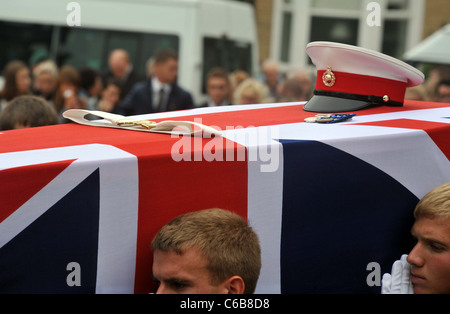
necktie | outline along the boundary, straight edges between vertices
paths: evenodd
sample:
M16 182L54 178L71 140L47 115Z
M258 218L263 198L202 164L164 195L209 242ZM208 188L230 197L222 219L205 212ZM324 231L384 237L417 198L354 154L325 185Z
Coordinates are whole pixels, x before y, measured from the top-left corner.
M161 88L159 94L159 99L157 111L159 112L164 111L165 107L164 108L165 102L165 92L164 88Z

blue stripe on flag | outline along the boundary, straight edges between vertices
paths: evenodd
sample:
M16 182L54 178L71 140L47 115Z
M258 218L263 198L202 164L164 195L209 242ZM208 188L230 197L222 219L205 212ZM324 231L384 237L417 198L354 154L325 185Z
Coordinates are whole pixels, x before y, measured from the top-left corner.
M314 141L281 140L283 147L284 163L281 259L281 285L282 293L380 293L380 286L369 287L366 280L371 271L366 270L368 263L377 262L381 267L381 274L389 272L393 262L403 254L409 252L413 244L410 234L410 229L414 221L412 211L419 200L403 186L387 174L373 166L347 153L326 144Z
M96 283L98 244L99 216L99 171L98 169L14 238L0 249L0 293L95 293ZM66 279L73 269L66 270L67 265L72 262L80 264L81 286L68 286Z

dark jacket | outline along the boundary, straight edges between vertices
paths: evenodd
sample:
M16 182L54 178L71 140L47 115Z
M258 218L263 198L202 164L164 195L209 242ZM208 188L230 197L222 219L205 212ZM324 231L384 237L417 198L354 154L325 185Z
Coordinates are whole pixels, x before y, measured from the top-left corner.
M209 107L208 101L205 101L201 103L197 106L200 108ZM228 102L226 105L219 105L222 106L230 106L234 104Z
M151 86L151 79L142 82L136 83L122 102L118 106L116 112L119 114L127 116L130 115L137 115L141 114L154 113L153 104L153 90ZM184 90L176 84L172 84L166 108L164 111L172 111L177 110L190 109L194 107L193 99L190 93Z
M134 69L132 69L130 73L129 72L125 80L126 81L120 81L121 86L120 99L121 100L125 99L124 98L130 91L135 84L145 79L144 77L138 75ZM103 78L103 83L105 87L109 79L114 79L114 75L112 74L109 70Z

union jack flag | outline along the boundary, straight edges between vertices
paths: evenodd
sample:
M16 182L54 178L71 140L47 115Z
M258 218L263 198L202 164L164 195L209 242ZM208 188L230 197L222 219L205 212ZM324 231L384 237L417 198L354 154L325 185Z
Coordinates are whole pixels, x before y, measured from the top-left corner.
M71 124L11 131L0 134L0 293L148 293L154 290L151 273L152 263L151 240L162 225L181 213L213 207L228 209L247 218L258 234L262 250L262 267L256 293L379 293L380 286L368 287L366 265L378 261L382 273L389 272L392 262L412 248L409 231L413 223L412 212L417 201L435 186L450 181L450 106L435 103L407 102L403 108L379 107L358 112L352 120L332 125L304 123L304 118L312 116L295 103L198 109L145 116L146 119L202 119L202 123L223 129L223 138L214 142L211 138L190 139L189 153L203 158L187 160L174 160L172 150L179 137ZM67 284L71 263L79 264L80 284ZM213 160L206 158L205 151L224 157ZM245 152L245 158L238 158L240 150Z

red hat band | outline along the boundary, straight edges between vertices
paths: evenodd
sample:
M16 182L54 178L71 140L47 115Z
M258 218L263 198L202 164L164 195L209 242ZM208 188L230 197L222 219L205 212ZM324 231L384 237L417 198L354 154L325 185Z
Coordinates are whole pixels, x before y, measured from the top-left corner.
M325 95L353 99L367 99L374 102L383 103L387 105L399 106L403 105L407 82L400 81L378 77L362 75L351 73L333 71L331 67L326 70L318 70L317 75L315 95Z

